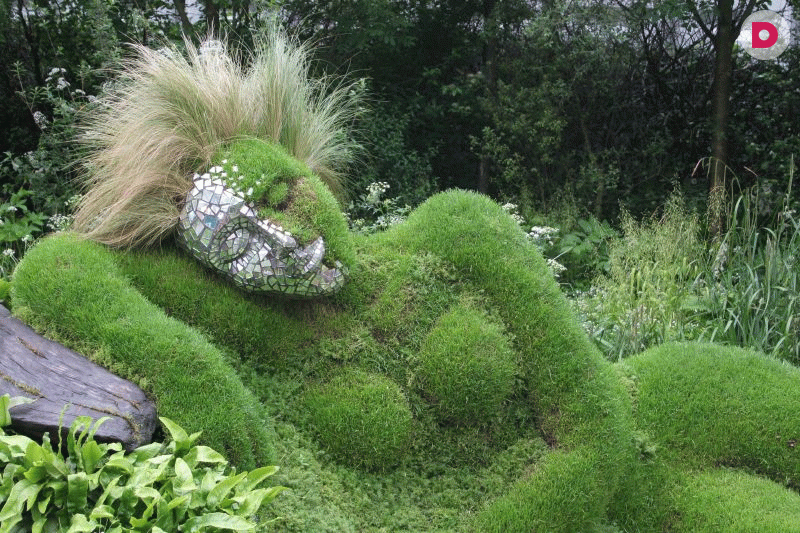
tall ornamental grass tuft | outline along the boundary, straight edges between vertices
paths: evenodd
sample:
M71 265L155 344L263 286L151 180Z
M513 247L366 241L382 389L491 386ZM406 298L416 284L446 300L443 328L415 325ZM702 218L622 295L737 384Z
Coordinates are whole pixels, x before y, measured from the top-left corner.
M800 238L800 219L790 205L790 199L793 174L790 174L788 189L781 208L769 227L765 227L759 222L758 197L751 194L742 194L727 212L727 230L710 256L705 277L707 281L701 294L704 314L708 323L707 337L716 342L753 348L800 365Z
M189 189L193 173L204 169L221 146L245 135L281 144L292 155L304 163L336 193L342 193L342 169L352 158L355 146L347 137L347 126L357 109L355 92L342 80L310 78L309 48L294 41L281 31L273 28L250 56L229 52L221 41L206 41L198 48L186 39L184 56L174 45L156 51L141 45L133 46L134 57L123 64L116 84L99 104L83 115L81 140L88 148L83 164L87 174L87 190L79 206L74 228L95 240L119 247L157 242L176 225L181 200Z

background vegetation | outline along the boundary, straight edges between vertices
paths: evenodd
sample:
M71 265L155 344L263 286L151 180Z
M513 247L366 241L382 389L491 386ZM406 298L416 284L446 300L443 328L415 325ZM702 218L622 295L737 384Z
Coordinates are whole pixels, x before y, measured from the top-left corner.
M230 291L170 249L122 255L60 237L42 242L15 276L16 313L59 327L103 334L80 336L86 351L139 380L162 398L161 410L226 453L234 463L248 466L280 459L279 482L293 489L274 502L286 531L353 531L429 527L527 531L543 517L558 519L564 531L753 531L788 531L797 524L796 428L790 422L800 357L800 223L794 159L800 152L800 50L792 44L778 61L756 61L730 44L730 106L723 122L714 103L723 90L713 65L720 61L719 31L766 2L676 1L467 0L462 2L261 0L57 0L3 1L0 14L0 153L0 299L8 301L10 271L43 233L66 226L79 189L74 161L82 154L72 142L76 115L109 88L108 68L130 55L130 43L182 45L181 34L219 33L234 47L249 47L276 20L316 46L312 74L351 72L353 91L367 95L367 104L353 118L353 131L364 150L350 176L348 212L362 267L333 305L275 307ZM485 335L495 337L496 362L467 373L483 383L435 382L442 366L458 367L447 348L453 321L468 328L460 349L472 350ZM513 216L467 193L437 196L402 225L383 234L435 193L454 187L487 193ZM189 358L216 399L204 404L193 381L175 389ZM171 344L151 346L130 331L171 331ZM163 369L141 364L134 353L170 352ZM706 395L684 413L681 392L689 383ZM488 392L467 410L458 395L485 385ZM763 352L715 349L672 341L710 341ZM357 420L361 404L387 406L374 420ZM501 226L503 238L481 240L474 227ZM752 374L747 396L738 389L740 373ZM375 432L338 442L343 430ZM376 453L370 446L389 439L398 444ZM104 294L119 294L119 307L105 306ZM547 332L528 328L547 315ZM527 250L498 265L510 248ZM537 260L528 247L539 247L549 266ZM354 363L362 370L343 374L339 367ZM763 426L781 436L764 442ZM333 397L343 410L325 410ZM563 301L552 274L569 297ZM63 262L58 247L71 250Z

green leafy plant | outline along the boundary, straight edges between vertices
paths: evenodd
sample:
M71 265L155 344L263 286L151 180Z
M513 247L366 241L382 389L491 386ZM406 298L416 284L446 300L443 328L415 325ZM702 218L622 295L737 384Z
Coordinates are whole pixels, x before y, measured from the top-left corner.
M5 533L65 531L75 533L101 530L118 533L132 532L205 531L250 531L258 525L253 519L262 507L274 499L285 487L256 488L278 470L276 466L267 466L248 472L235 473L219 453L210 448L193 444L201 433L189 434L168 418L160 418L172 439L168 444L152 443L125 454L118 443L105 444L94 441L94 434L105 417L93 423L89 417L77 417L67 435L66 442L54 449L47 434L41 443L21 435L8 435L0 430L0 460L4 467L0 479L0 531ZM9 408L24 401L4 395L0 400L0 421L4 426L10 423Z
M622 228L623 236L609 243L609 272L596 278L591 290L578 296L578 307L590 336L610 359L620 359L669 340L685 339L690 340L699 337L702 329L697 317L695 281L700 274L705 247L699 238L700 228L698 217L687 210L682 196L676 193L667 201L661 216L638 221L623 212Z
M357 200L350 203L347 216L350 222L350 227L355 233L367 234L386 229L405 220L411 210L409 204L401 205L397 198L382 198L391 185L385 182L373 182L366 189L366 193L362 194Z
M726 223L727 231L709 253L704 274L704 283L698 296L698 306L707 330L706 336L716 342L753 348L796 364L800 363L800 321L797 316L800 299L800 254L800 220L790 202L793 173L790 173L788 189L781 206L774 217L765 224L760 218L761 200L757 187L738 197L728 210Z

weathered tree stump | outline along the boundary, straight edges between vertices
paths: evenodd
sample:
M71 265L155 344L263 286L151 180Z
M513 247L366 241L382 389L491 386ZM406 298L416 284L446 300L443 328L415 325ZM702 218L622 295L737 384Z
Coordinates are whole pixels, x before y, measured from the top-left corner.
M10 408L13 429L37 439L47 432L54 438L61 422L62 435L66 433L77 416L88 416L96 420L102 417L110 417L96 430L95 439L104 442L121 442L128 451L151 441L157 422L155 406L136 385L113 374L77 353L55 342L41 336L17 319L12 317L7 309L0 304L0 395L22 396L35 400L31 403Z

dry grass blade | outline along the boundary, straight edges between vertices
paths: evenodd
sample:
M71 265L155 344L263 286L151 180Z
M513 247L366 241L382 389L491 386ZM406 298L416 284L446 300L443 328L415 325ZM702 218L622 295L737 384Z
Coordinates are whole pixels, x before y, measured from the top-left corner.
M83 162L88 174L86 192L76 214L75 228L95 240L115 246L147 245L160 240L176 226L181 200L191 186L191 175L206 168L221 145L242 136L252 136L279 143L321 177L335 193L341 192L341 171L353 156L354 145L347 137L347 126L357 108L350 86L326 79L316 80L309 78L309 50L275 29L249 59L250 67L244 69L242 58L232 54L219 41L205 41L198 50L187 39L185 57L174 46L158 50L135 46L135 57L122 67L117 85L97 108L84 117L81 140L90 148Z

